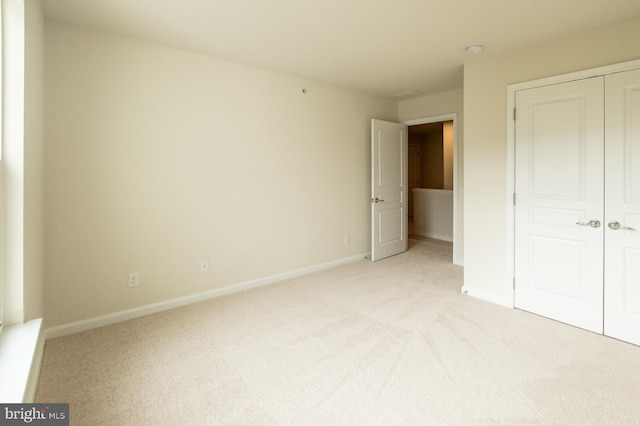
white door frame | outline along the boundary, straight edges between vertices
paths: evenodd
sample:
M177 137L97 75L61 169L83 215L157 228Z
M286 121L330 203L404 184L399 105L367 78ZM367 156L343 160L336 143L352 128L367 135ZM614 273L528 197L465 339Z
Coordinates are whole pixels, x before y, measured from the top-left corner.
M631 70L640 68L640 59L626 62L569 73L510 85L507 86L507 126L506 149L507 153L506 164L506 191L505 195L506 215L506 265L504 289L505 297L500 299L502 305L515 307L515 293L514 289L515 271L515 210L514 205L515 183L515 123L514 119L515 101L515 92L521 90L555 84Z
M451 121L453 122L453 263L462 266L463 264L458 255L458 230L457 228L458 222L458 166L457 162L458 156L458 142L457 144L458 132L457 113L452 113L441 115L404 121L401 123L411 126L434 123L438 122Z

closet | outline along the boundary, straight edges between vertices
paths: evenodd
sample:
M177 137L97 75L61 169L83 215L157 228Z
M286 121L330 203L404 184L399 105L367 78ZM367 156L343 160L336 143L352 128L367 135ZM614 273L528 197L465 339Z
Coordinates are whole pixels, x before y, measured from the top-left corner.
M555 84L515 91L515 178L514 283L515 307L636 344L640 344L640 68Z

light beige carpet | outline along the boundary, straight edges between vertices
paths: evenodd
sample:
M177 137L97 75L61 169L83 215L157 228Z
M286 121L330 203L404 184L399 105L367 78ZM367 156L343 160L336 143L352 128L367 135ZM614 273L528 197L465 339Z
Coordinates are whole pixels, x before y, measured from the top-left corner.
M451 245L436 242L411 240L409 252L375 263L359 262L253 290L61 338L47 341L36 402L70 402L71 425L310 425L564 424L588 425L640 424L640 348L517 310L506 309L460 294L462 269L451 264Z

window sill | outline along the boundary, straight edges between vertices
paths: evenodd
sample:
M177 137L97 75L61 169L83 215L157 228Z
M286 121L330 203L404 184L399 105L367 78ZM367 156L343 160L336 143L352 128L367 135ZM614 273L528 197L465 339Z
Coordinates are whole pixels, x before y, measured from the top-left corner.
M43 346L40 342L42 319L36 319L26 323L5 327L0 336L0 403L13 403L32 402L35 392L39 368L41 363Z

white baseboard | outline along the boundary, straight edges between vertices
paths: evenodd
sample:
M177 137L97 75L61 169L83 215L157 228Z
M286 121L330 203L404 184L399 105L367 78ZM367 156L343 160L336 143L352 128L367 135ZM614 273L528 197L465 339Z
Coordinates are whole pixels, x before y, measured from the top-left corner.
M266 285L315 272L365 259L367 255L362 254L356 256L340 259L330 262L258 279L234 284L220 288L169 300L130 309L48 328L44 330L45 340L75 333L136 318L171 309L246 290Z
M453 238L451 235L445 234L441 234L430 232L425 232L417 230L414 230L413 233L422 237L440 240L449 242L453 242Z
M463 285L461 289L461 292L475 298L490 302L499 305L510 308L514 308L513 298L509 296L504 296L498 295Z

